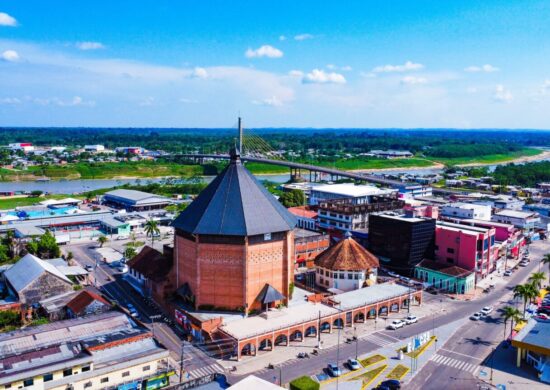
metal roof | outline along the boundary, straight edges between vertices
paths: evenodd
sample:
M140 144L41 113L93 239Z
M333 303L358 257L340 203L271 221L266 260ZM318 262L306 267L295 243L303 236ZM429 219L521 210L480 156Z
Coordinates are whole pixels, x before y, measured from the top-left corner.
M22 258L5 272L4 275L11 285L17 292L21 291L45 272L47 272L70 284L73 284L67 277L52 264L42 260L35 256L29 253Z
M266 284L259 294L260 295L255 299L263 305L275 302L284 300L285 298L280 292L270 285Z
M289 213L241 163L238 155L234 151L230 163L173 222L173 226L191 234L246 236L293 230L296 224L296 218Z
M110 198L113 200L120 200L130 202L136 204L146 203L147 204L152 203L167 202L171 202L171 200L165 197L159 195L148 193L142 191L123 189L119 189L111 191L104 194L104 198Z

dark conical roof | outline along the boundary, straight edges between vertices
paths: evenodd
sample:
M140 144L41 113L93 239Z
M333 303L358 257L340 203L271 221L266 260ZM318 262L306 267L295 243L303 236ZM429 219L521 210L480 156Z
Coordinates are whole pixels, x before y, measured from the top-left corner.
M275 288L268 284L266 284L261 291L256 299L256 301L260 302L262 305L272 303L278 301L284 300L285 299L283 295L277 290Z
M296 221L293 215L289 213L241 163L237 151L232 151L230 163L173 222L173 226L190 234L246 236L286 231L292 230L296 226Z

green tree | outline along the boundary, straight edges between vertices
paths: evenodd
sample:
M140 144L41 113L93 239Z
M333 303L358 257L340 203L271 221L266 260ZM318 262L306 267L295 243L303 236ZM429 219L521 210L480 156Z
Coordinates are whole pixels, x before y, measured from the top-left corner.
M542 285L542 282L546 280L546 274L545 276L544 272L535 272L530 276L528 280L538 289L536 290L540 290Z
M52 258L60 257L61 253L59 246L56 241L55 237L49 230L45 230L47 231L42 235L38 241L37 253L40 257L45 259Z
M525 314L528 301L529 302L538 295L535 287L531 284L524 284L522 285L517 285L513 288L514 298L522 298L524 306L523 311L523 315L525 318Z
M102 235L100 235L97 240L100 246L100 248L102 248L104 244L108 242L108 238L106 236Z
M307 376L302 376L290 382L290 389L293 390L319 390L320 388L320 384L312 379L311 377Z
M287 192L283 192L279 198L279 201L286 207L294 207L301 206L305 204L305 197L303 191L297 190L292 190Z
M136 256L136 251L133 246L128 246L124 251L123 255L126 260L129 260Z
M144 228L147 237L151 236L151 246L155 245L154 244L154 239L156 235L160 234L160 229L159 229L157 221L151 219L146 222Z
M504 306L501 316L503 317L504 321L504 339L506 339L506 331L507 323L510 319L511 321L511 331L513 330L514 326L514 322L517 322L516 323L521 320L521 313L515 308L511 306L506 306L505 308Z
M0 311L0 329L10 326L15 326L19 325L20 321L20 315L18 312L10 310L5 310L7 311Z
M10 257L8 251L8 247L2 244L0 244L0 264L4 264L13 261L13 258Z

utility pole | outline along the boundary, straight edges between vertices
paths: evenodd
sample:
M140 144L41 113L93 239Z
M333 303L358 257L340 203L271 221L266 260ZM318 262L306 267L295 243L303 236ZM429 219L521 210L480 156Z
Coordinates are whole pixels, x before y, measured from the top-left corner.
M184 358L184 350L185 342L186 341L182 340L181 350L180 359L180 368L179 379L179 383L182 383L183 376Z
M239 138L239 142L238 147L239 155L242 155L243 150L242 145L243 147L243 133L242 120L240 116L238 118L238 124Z
M318 328L317 332L318 340L318 349L321 349L321 312L319 309L318 324Z

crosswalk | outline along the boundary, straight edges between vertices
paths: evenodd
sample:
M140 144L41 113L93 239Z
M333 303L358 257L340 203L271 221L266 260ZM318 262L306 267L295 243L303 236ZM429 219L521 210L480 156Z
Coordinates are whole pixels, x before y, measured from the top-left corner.
M438 354L435 354L431 360L436 363L446 365L450 367L465 371L475 375L477 370L478 370L479 366L466 362L459 360L446 356Z
M222 373L224 372L224 368L220 365L216 363L208 366L197 368L188 372L186 375L189 379L193 379L202 377L215 373Z
M363 339L367 341L371 342L382 347L385 346L395 343L395 341L391 340L389 340L379 335L375 334L370 334Z

